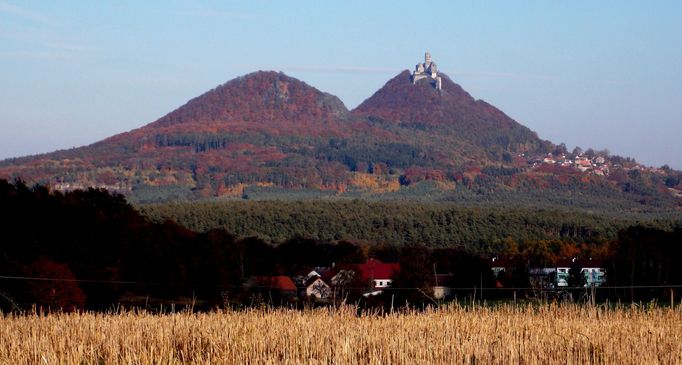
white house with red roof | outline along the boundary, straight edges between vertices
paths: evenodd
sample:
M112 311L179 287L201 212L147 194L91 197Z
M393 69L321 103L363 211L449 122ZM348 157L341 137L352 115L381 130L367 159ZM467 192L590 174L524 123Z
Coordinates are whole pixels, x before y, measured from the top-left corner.
M351 264L337 265L334 270L334 273L330 280L333 286L343 278L347 278L350 272L355 273L360 281L367 284L372 289L364 296L373 295L377 295L383 292L381 290L392 286L394 275L400 271L400 265L397 263L384 263L377 259L371 258L365 263L359 264Z

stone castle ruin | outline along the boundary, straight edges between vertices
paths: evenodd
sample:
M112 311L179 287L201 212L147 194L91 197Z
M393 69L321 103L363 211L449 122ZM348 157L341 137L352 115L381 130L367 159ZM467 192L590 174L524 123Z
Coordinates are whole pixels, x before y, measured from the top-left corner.
M422 79L431 79L431 82L437 90L442 90L442 81L440 76L438 76L438 72L436 63L431 61L431 54L427 51L425 54L425 59L424 63L417 63L415 70L412 74L412 83L414 84L418 81Z

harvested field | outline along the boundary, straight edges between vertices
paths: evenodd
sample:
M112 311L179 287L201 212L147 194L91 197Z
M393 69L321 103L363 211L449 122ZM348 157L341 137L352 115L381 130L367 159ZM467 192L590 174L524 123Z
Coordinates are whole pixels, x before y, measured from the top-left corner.
M475 364L682 364L682 310L652 307L627 307L615 309L595 308L572 305L551 305L519 307L504 305L495 307L470 307L454 306L422 312L395 313L388 315L357 315L355 309L275 310L221 311L195 314L186 312L161 315L142 312L126 312L114 314L91 313L8 315L0 316L0 364Z

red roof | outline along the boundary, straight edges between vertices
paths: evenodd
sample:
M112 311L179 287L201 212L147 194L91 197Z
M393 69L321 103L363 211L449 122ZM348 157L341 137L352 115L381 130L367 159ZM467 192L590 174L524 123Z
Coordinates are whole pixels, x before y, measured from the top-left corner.
M283 291L296 291L296 287L293 281L290 277L286 276L257 276L253 278L255 279L256 283L259 287L275 289Z
M400 265L397 263L384 263L376 259L369 259L366 263L353 265L355 270L359 273L361 278L364 280L382 280L391 279L396 272L400 271Z
M356 272L362 280L366 281L371 280L383 280L392 279L393 275L400 271L400 265L397 263L384 263L376 259L369 259L366 263L360 264L340 264L335 266L331 269L323 274L322 277L323 281L330 282L332 278L342 270L351 270Z

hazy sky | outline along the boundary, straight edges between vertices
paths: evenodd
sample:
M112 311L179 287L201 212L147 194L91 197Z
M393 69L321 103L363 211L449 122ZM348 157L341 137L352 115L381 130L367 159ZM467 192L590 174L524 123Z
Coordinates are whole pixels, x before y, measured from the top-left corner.
M207 2L161 1L0 1L0 159L84 145L152 122L190 99L237 76L257 70L281 70L318 88L338 96L352 109L402 69L412 69L428 49L440 68L475 97L493 104L546 139L584 148L609 149L612 153L633 157L647 165L682 167L682 1L501 1L497 2L411 1L320 1L298 2L269 1Z

